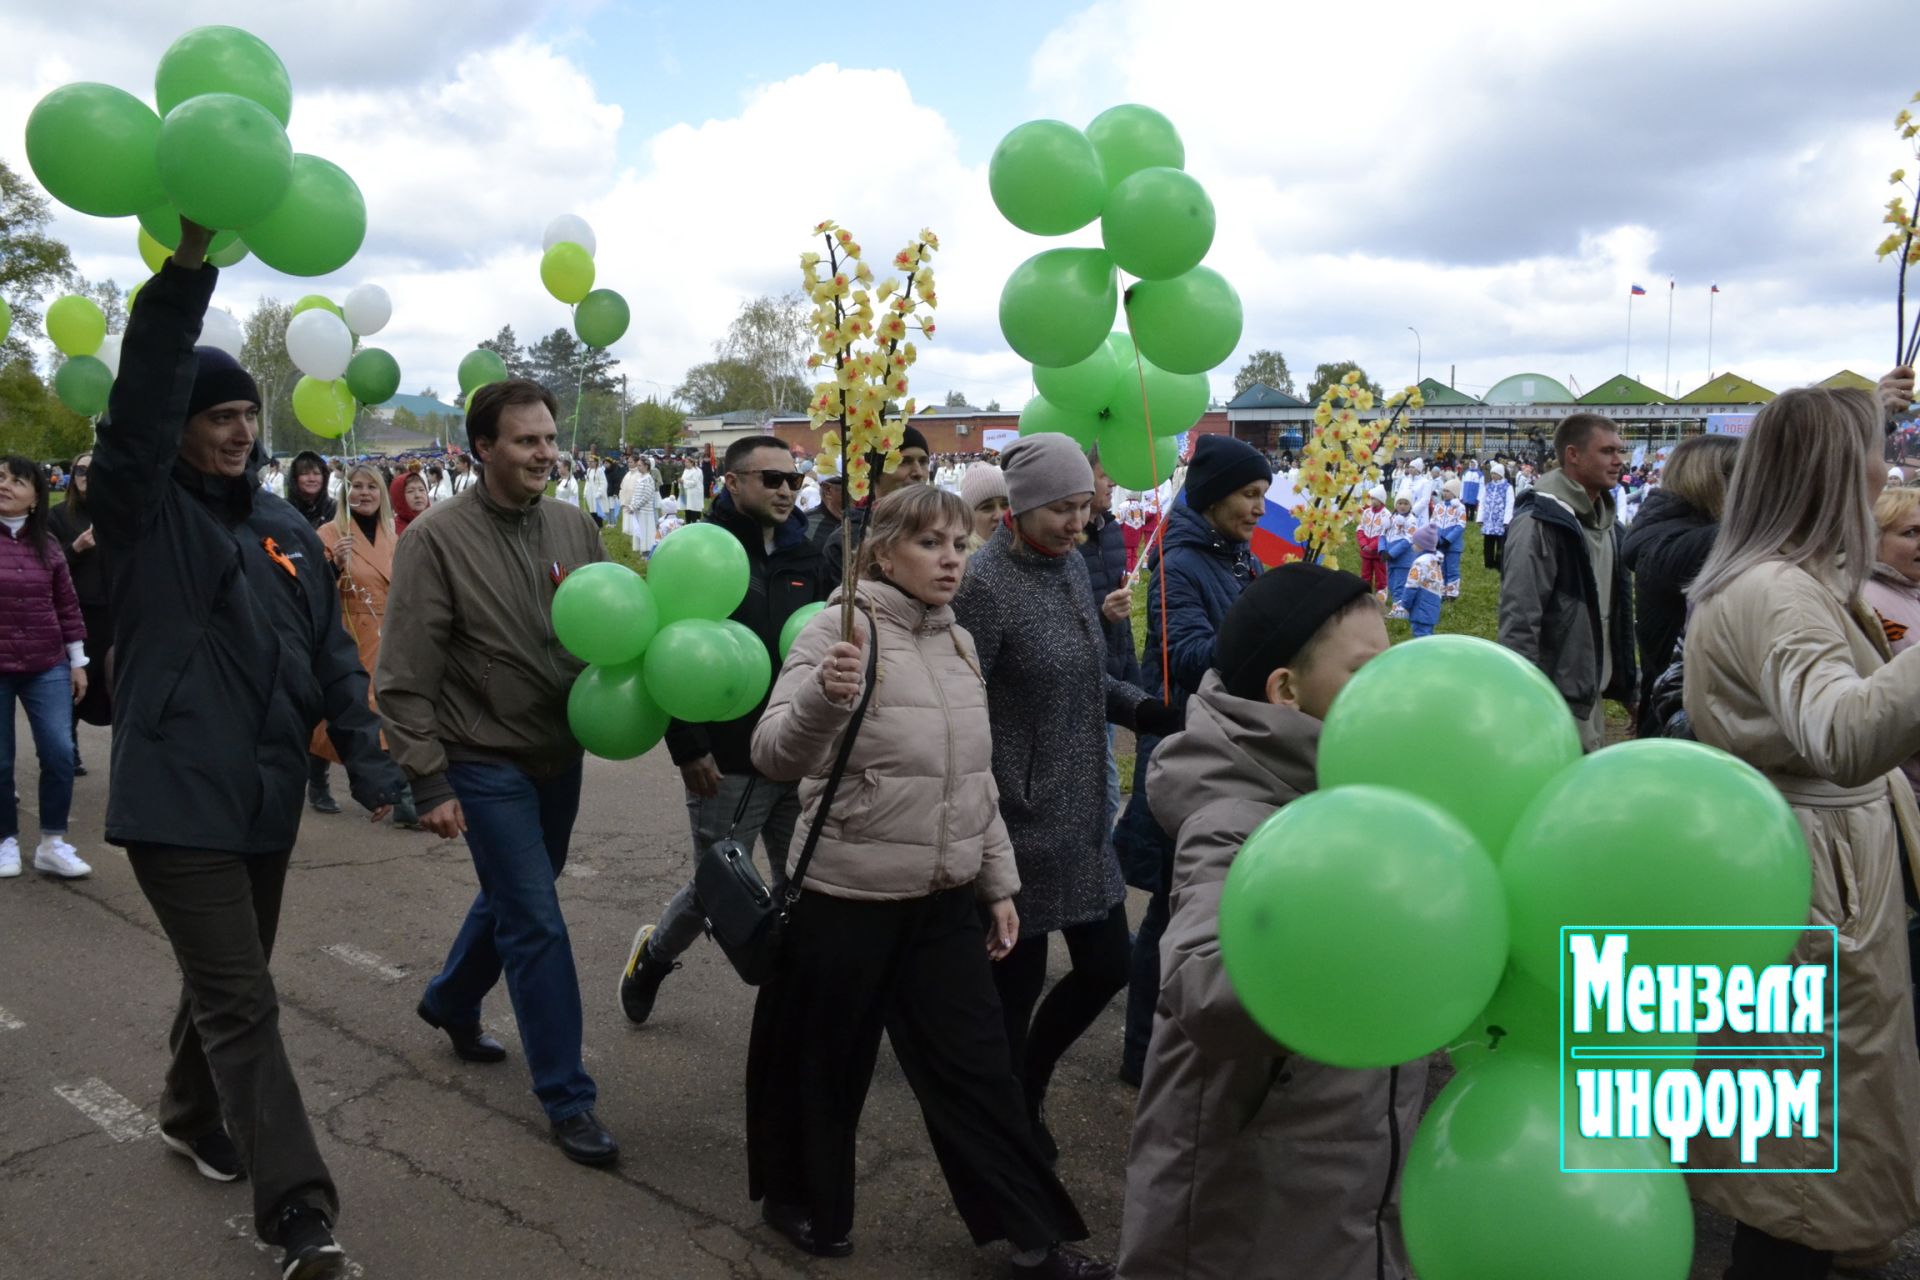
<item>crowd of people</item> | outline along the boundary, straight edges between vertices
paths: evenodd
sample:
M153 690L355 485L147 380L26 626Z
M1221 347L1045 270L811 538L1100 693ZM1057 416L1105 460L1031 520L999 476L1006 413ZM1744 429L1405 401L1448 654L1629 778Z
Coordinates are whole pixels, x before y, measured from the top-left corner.
M1554 682L1590 751L1607 740L1606 703L1628 707L1634 733L1694 736L1762 768L1798 813L1813 852L1814 921L1840 928L1841 1172L1709 1179L1699 1195L1738 1221L1730 1280L1816 1276L1885 1247L1920 1218L1920 1040L1914 1029L1906 851L1920 848L1920 490L1887 484L1882 429L1912 399L1912 371L1890 373L1881 392L1789 391L1757 415L1748 439L1691 438L1638 472L1608 419L1576 413L1558 425L1549 459L1409 459L1368 494L1354 535L1360 574L1297 562L1266 569L1250 545L1280 461L1228 436L1203 435L1162 492L1118 492L1093 451L1054 434L1024 437L996 458L935 458L914 428L859 503L772 435L738 439L721 456L563 455L550 393L533 381L496 382L471 397L465 451L397 466L300 454L282 471L258 447L259 388L234 359L195 342L217 276L190 224L129 323L110 409L57 504L37 464L0 459L0 761L12 775L16 701L40 759L36 871L64 878L90 874L68 836L78 719L114 727L105 839L123 848L183 974L158 1122L163 1141L209 1178L250 1181L256 1229L296 1280L347 1274L333 1228L342 1208L278 1032L269 960L303 806L334 813L333 765L366 815L466 842L477 890L416 1010L463 1062L498 1065L511 1050L486 1028L485 999L504 981L525 1066L560 1153L592 1167L621 1158L582 1057L582 986L558 891L584 780L565 705L583 665L556 640L547 605L569 571L606 559L609 525L642 557L684 520L709 520L744 548L751 584L734 617L766 645L776 676L761 704L733 720L668 726L694 854L727 840L762 849L769 887L788 912L781 962L757 992L745 1071L746 1190L769 1226L806 1255L841 1258L854 1249L858 1125L884 1033L919 1104L957 1212L977 1245L1006 1240L1017 1277L1408 1276L1396 1211L1399 1168L1419 1121L1425 1062L1359 1072L1312 1063L1273 1041L1237 1002L1219 953L1221 887L1241 842L1275 809L1313 790L1319 727L1344 683L1388 646L1387 617L1430 635L1462 591L1461 554L1476 524L1499 587L1499 639ZM1126 991L1114 1071L1138 1090L1118 1260L1092 1258L1045 1107L1056 1065ZM644 1025L708 918L693 881L637 928L619 977L625 1017ZM0 877L22 874L19 808L0 808ZM1116 729L1134 735L1132 786L1123 789ZM780 654L789 619L816 602L821 609ZM1145 581L1145 630L1136 645L1132 608ZM1070 964L1048 987L1055 934Z

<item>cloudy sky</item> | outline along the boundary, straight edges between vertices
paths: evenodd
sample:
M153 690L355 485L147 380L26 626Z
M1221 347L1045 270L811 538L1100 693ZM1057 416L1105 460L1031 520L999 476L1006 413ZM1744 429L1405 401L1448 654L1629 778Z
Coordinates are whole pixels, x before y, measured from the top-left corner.
M636 320L615 351L636 392L667 393L720 334L744 297L792 288L811 225L828 216L853 227L878 260L924 225L941 234L939 339L923 350L915 391L1016 405L1028 394L1028 369L999 338L996 299L1010 269L1041 248L1097 241L1097 228L1048 242L1011 229L990 204L985 167L999 137L1027 118L1085 121L1115 102L1146 102L1172 117L1219 217L1209 263L1237 286L1247 310L1242 350L1213 374L1221 394L1247 351L1280 348L1302 381L1317 361L1354 358L1386 384L1413 379L1418 329L1423 371L1478 394L1504 375L1531 369L1589 388L1626 368L1627 297L1636 282L1631 373L1687 391L1707 376L1708 285L1718 282L1712 363L1780 389L1848 366L1875 377L1892 361L1895 274L1873 257L1890 169L1920 167L1889 126L1916 88L1911 0L1480 0L1282 4L1266 0L972 0L966 4L872 6L601 0L330 0L326 3L98 0L78 12L40 0L0 0L0 41L12 56L0 93L0 158L26 173L22 126L37 97L72 79L105 80L151 100L153 64L176 34L204 22L248 27L280 52L294 79L293 145L342 163L364 189L371 227L361 255L336 277L299 282L249 262L225 274L217 302L243 317L258 298L384 284L397 307L380 339L402 362L405 390L453 390L459 357L507 322L526 338L568 322L538 281L541 230L557 213L578 212L597 229L599 283L627 296ZM97 220L60 209L55 224L85 274L130 285L143 277L131 220ZM1668 279L1678 281L1667 372Z

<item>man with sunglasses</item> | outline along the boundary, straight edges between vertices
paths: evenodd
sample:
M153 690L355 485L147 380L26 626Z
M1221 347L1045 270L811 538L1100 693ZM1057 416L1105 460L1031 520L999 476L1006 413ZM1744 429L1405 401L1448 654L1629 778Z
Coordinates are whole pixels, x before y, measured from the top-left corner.
M780 666L779 638L785 622L798 609L829 594L820 549L808 535L808 518L795 507L802 479L788 445L773 436L751 436L729 445L724 458L724 491L715 498L706 518L738 539L747 552L751 576L747 595L731 617L751 629L767 647L776 673ZM787 852L800 812L795 786L756 775L750 759L750 741L765 704L765 697L751 712L735 720L703 725L672 721L665 737L672 760L681 768L695 856L729 834L750 850L758 837L766 844L771 885L777 890L785 884ZM703 910L690 880L674 897L659 921L639 928L620 978L620 1000L626 1016L636 1024L647 1021L661 983L705 926Z

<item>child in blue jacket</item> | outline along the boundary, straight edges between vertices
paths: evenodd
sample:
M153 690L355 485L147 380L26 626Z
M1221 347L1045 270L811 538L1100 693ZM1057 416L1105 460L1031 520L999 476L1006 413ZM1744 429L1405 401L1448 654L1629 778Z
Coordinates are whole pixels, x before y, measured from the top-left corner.
M1446 589L1444 559L1438 549L1439 533L1431 524L1414 531L1412 544L1420 553L1410 567L1394 615L1405 617L1411 622L1413 635L1417 637L1431 635L1439 622Z
M1387 566L1387 586L1386 601L1392 606L1388 617L1403 617L1399 610L1398 602L1415 555L1411 537L1415 530L1416 524L1409 499L1403 496L1395 500L1395 511L1380 542L1379 551Z

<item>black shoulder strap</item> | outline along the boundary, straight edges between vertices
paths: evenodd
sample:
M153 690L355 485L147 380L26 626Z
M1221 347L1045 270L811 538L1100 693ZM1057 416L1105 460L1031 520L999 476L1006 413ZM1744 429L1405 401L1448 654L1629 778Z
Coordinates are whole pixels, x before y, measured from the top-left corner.
M786 889L785 899L788 906L797 900L808 867L817 847L823 826L839 784L847 767L852 748L873 696L877 673L878 629L871 613L867 613L869 650L865 684L861 698L844 734L833 766L821 794L814 818Z

